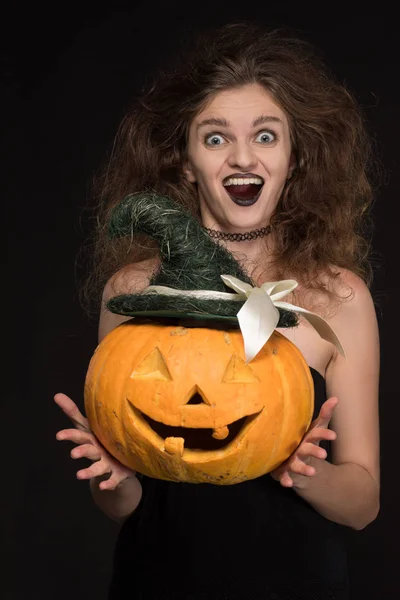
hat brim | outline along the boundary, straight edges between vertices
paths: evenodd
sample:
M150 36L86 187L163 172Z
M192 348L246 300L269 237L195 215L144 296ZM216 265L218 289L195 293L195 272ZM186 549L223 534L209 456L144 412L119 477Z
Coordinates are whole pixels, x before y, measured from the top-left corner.
M238 327L239 323L237 317L225 316L207 313L185 312L181 311L161 310L157 311L153 310L154 311L132 311L121 313L126 316L146 318L163 318L186 319L192 319L200 321L216 321L229 323Z

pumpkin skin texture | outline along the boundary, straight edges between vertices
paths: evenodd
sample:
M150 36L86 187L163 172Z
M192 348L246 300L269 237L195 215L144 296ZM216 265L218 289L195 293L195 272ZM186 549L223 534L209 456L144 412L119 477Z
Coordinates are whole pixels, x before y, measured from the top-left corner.
M137 324L134 319L118 326L103 339L92 356L86 376L84 395L86 413L92 431L107 450L124 465L145 475L164 480L231 485L266 474L277 467L293 453L310 425L314 406L314 384L309 368L299 349L277 330L253 360L246 365L242 335L239 329L217 329L148 323Z

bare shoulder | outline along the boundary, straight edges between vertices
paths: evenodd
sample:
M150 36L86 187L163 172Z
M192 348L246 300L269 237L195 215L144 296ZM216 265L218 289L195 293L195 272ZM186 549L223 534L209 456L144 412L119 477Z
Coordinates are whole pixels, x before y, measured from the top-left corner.
M352 330L363 317L370 321L376 321L376 314L373 299L369 288L362 278L348 269L341 268L335 270L339 273L336 282L336 290L342 300L338 307L328 319L332 324L334 323L342 329L344 328Z
M139 292L148 286L151 278L158 267L160 261L156 258L152 258L137 263L133 263L125 266L115 273L107 282L104 288L103 295L103 303L106 303L111 297L122 294Z
M117 295L133 293L138 293L147 287L153 275L159 266L159 262L158 258L152 258L140 262L127 265L118 271L109 279L104 287L100 315L98 337L99 342L113 329L122 323L130 319L129 317L112 313L107 309L106 304L109 299Z
M338 337L348 357L352 352L359 354L367 342L367 347L371 347L370 339L376 340L377 325L373 301L368 287L360 277L351 271L346 269L336 267L332 269L336 275L334 279L325 271L319 274L318 279L334 296L330 298L324 290L301 287L297 296L289 298L287 301L320 315L330 326ZM278 330L297 345L306 359L308 364L330 380L343 376L339 367L344 363L344 368L349 368L351 360L342 362L342 358L336 346L320 337L312 325L300 313L300 322L298 327ZM369 333L369 341L365 338Z
M362 344L363 335L369 332L372 338L376 338L377 326L377 318L373 299L369 287L359 275L347 269L341 268L336 268L337 276L335 280L335 291L340 299L335 305L333 310L326 315L326 319L341 341L345 340L354 349L358 347L357 340ZM334 346L331 361L340 360L340 356L338 350Z
M338 321L351 311L353 307L363 302L373 302L369 288L362 278L352 271L346 268L336 267L331 265L331 270L334 274L334 277L326 271L320 272L318 276L318 282L324 286L325 290L305 287L300 286L299 295L300 305L318 313L328 321ZM331 297L327 294L327 290L331 293Z
M339 291L351 290L353 292L352 296L353 298L361 293L365 293L370 296L369 288L361 277L349 269L336 267L335 270L338 275L337 280L339 288Z

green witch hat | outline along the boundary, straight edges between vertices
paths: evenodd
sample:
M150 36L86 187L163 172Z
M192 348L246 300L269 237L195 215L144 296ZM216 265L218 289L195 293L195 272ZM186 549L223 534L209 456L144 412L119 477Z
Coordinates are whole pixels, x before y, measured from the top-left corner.
M230 252L221 245L213 241L197 220L185 209L166 196L161 196L154 193L140 193L127 196L113 211L109 226L109 235L114 238L142 233L152 238L158 243L161 262L159 270L151 279L149 288L143 292L116 296L107 301L107 307L111 312L131 317L195 319L202 321L220 321L235 327L239 327L237 315L247 298L230 299L232 290L226 284L220 275L229 275L252 287L256 286ZM279 307L279 318L278 327L292 327L298 324L298 318L294 312Z

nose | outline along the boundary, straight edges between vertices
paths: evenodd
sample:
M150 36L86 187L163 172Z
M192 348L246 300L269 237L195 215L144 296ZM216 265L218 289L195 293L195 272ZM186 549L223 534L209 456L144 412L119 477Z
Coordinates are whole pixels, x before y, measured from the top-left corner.
M254 168L257 163L257 158L255 153L249 144L243 141L243 142L238 141L233 145L231 146L230 153L228 159L228 163L231 168L237 168L238 170L249 171L254 170Z

